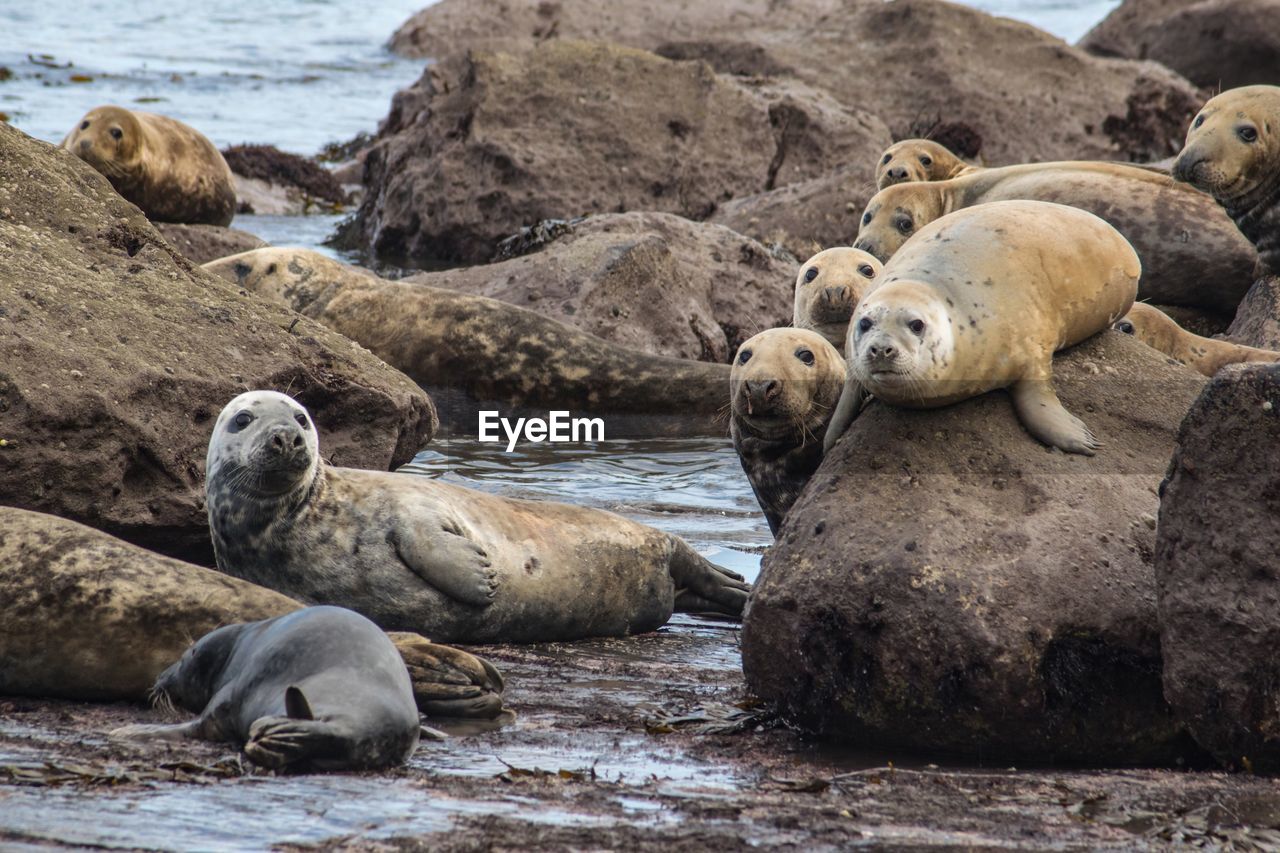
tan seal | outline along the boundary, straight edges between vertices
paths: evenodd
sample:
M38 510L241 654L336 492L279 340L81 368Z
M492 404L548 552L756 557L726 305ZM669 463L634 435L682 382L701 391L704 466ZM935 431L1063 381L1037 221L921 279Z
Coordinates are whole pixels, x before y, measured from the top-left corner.
M865 251L847 247L838 247L825 250L812 256L802 264L795 283L793 327L815 331L838 349L843 347L849 320L854 308L882 267L880 261Z
M1210 99L1192 121L1184 146L1173 166L1174 177L1212 195L1256 248L1265 274L1280 274L1280 86L1256 85L1229 90Z
M1141 297L1163 304L1197 307L1230 316L1253 282L1256 252L1223 211L1209 198L1155 170L1114 163L1080 161L990 168L949 180L893 185L875 194L866 206L854 245L886 262L910 236L945 214L979 204L1005 200L1033 200L1065 204L1094 213L1115 227L1134 247L1142 261L1144 274L1140 287Z
M1134 250L1118 232L1101 219L1077 208L1035 201L1005 201L974 206L943 217L925 226L893 256L855 311L846 348L849 375L826 439L829 447L859 412L868 392L889 405L932 409L997 389L1008 388L1020 421L1035 438L1064 451L1092 455L1099 445L1083 422L1065 410L1052 387L1053 352L1073 345L1109 327L1131 308L1142 268Z
M1212 376L1222 367L1228 364L1247 362L1280 362L1280 352L1256 348L1197 335L1182 328L1169 316L1155 307L1142 303L1135 303L1124 317L1113 326L1116 330L1129 334L1151 347L1207 376Z
M113 106L100 106L88 112L62 142L63 147L104 175L120 195L140 208L149 219L160 222L229 226L235 214L236 196L231 171L215 146L201 132L172 118Z
M823 438L845 381L844 356L822 336L807 329L777 328L764 331L743 342L736 355L730 381L731 435L740 461L773 533L777 534L783 519L822 460Z
M926 139L907 139L895 143L885 150L877 164L876 175L877 188L881 189L898 183L948 180L956 177L981 171L981 167L967 164L942 144Z

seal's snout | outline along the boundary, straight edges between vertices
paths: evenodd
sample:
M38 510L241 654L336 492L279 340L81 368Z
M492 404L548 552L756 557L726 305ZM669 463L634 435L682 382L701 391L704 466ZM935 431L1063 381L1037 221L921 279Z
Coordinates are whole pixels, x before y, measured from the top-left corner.
M1205 162L1204 158L1188 151L1177 158L1171 170L1172 175L1175 180L1186 183L1193 183L1198 169Z
M893 358L896 352L895 346L887 344L871 344L868 348L868 354L871 359L878 360L888 360Z
M299 430L283 427L273 430L270 437L269 446L278 454L283 454L292 450L296 451L304 446L305 441Z
M92 148L92 140L89 138L82 138L79 142L79 146L81 154L86 154L90 152Z
M242 261L237 261L233 267L233 271L237 279L238 283L243 284L252 270L251 265Z
M842 305L851 302L851 294L849 288L845 286L826 287L823 292L823 299L826 304L833 307Z
M887 170L887 177L894 182L901 182L907 180L907 170L901 166L900 166Z
M859 239L854 244L853 248L866 252L879 260L883 263L886 259L882 256L878 247L873 241L866 239Z

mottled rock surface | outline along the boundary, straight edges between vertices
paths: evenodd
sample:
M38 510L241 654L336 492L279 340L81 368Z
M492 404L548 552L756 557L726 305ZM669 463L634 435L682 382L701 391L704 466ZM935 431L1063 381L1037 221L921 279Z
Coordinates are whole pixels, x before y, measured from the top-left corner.
M266 246L266 242L255 235L239 229L208 225L167 223L153 223L157 231L188 260L197 266L225 256Z

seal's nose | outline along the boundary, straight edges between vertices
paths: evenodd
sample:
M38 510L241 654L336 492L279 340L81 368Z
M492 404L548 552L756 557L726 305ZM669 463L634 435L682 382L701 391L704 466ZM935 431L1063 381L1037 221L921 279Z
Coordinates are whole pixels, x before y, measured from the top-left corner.
M1186 183L1190 183L1197 167L1203 162L1203 158L1196 157L1185 153L1179 156L1173 165L1171 173L1175 180Z
M298 430L285 427L278 428L272 431L269 442L272 451L281 455L290 449L296 450L302 447L305 443L302 435Z
M830 305L838 305L845 302L850 301L848 288L841 286L824 288L823 295L824 301Z
M82 153L87 153L91 150L92 146L92 139L85 138L80 140L79 145L80 149Z
M749 394L755 401L766 402L771 400L777 396L780 390L780 383L775 379L767 379L765 380L748 380L746 384Z
M887 170L887 176L896 181L903 181L907 179L907 172L905 167L900 166Z
M235 274L239 283L243 284L248 275L252 271L252 267L249 264L242 261L237 261L233 267L233 271Z
M868 351L871 357L879 359L887 359L892 357L896 351L894 347L890 344L878 345L873 344L869 346Z

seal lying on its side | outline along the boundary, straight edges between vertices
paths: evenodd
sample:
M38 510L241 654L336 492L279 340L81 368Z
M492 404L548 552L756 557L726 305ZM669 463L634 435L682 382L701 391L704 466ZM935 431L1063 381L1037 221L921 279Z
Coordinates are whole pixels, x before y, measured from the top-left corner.
M237 202L231 170L218 150L201 132L172 118L113 106L102 106L89 111L63 141L61 146L103 174L120 195L140 208L152 221L227 226L233 219Z
M843 347L849 320L856 305L882 267L878 260L865 251L846 247L836 247L819 252L804 262L796 278L792 326L814 331L823 336L836 349Z
M894 255L856 310L846 346L849 376L825 440L829 448L859 413L867 392L890 404L914 408L940 407L999 388L1008 388L1021 423L1040 441L1068 452L1092 455L1099 445L1085 425L1063 408L1052 386L1052 354L1106 329L1130 309L1142 268L1134 250L1116 230L1096 216L1075 208L1036 201L1006 201L980 205L947 215L924 227Z
M940 181L980 171L982 167L967 164L946 147L931 140L914 138L896 142L885 150L878 163L876 171L877 189L882 190L888 186L905 182Z
M1280 86L1255 85L1229 90L1210 99L1193 120L1184 145L1173 166L1174 177L1212 195L1257 250L1264 275L1280 275Z
M189 738L240 743L251 761L272 768L331 770L379 769L404 763L418 744L420 726L408 675L394 646L378 626L356 613L339 607L312 607L263 621L224 626L200 639L157 679L154 690L158 698L201 715L184 724L127 726L111 733L115 737Z
M1182 328L1169 316L1155 307L1142 303L1135 303L1124 317L1114 325L1115 330L1135 336L1138 340L1211 378L1221 367L1228 364L1247 362L1280 362L1280 352L1252 347L1197 335Z
M776 328L759 333L742 344L736 355L730 382L732 443L772 532L776 537L783 519L822 460L822 440L845 381L844 357L819 334L804 329Z
M660 435L725 434L720 408L730 366L663 357L623 348L539 314L497 300L419 284L388 281L306 249L265 248L234 255L204 265L205 269L247 290L282 303L360 343L423 386L431 394L444 424L451 428L474 425L476 410L501 408L508 417L533 410L544 416L548 409L568 409L576 416L604 416L610 438Z
M309 602L341 604L359 611L386 629L416 630L437 637L469 642L532 642L622 635L652 630L667 622L674 609L709 611L740 618L750 588L740 577L709 563L676 537L603 511L550 502L507 499L413 475L330 467L320 460L316 431L304 407L276 391L245 392L229 403L216 421L206 460L206 498L218 568Z

